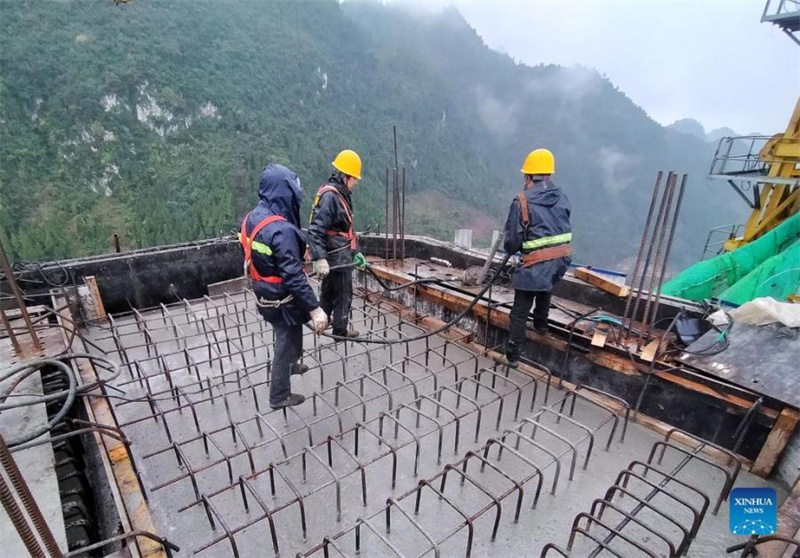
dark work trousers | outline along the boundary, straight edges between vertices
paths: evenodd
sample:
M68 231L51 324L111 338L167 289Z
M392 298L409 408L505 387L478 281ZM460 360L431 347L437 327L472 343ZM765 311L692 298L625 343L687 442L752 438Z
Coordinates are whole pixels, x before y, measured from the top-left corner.
M276 321L272 323L274 334L273 357L271 370L270 393L270 404L277 404L284 400L291 392L290 387L291 365L298 361L302 353L302 324L288 325L282 321Z
M533 323L535 330L546 331L548 324L548 318L551 296L551 291L535 291L515 290L513 305L510 314L510 337L506 352L510 360L518 360L524 346L526 338L526 323L531 307L535 303L533 314Z
M332 271L323 279L320 291L320 306L330 318L333 328L333 335L345 335L348 329L349 317L352 301L353 284L352 279L352 269L346 269Z

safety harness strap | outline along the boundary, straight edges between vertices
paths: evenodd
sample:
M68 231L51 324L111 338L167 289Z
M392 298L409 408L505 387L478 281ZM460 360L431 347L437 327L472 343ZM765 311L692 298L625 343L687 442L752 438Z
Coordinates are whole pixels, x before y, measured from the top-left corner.
M552 260L570 256L571 254L571 244L563 244L561 245L539 249L522 255L521 260L523 267L528 267L540 262Z
M244 250L244 269L245 275L249 275L253 280L276 284L282 282L282 278L278 276L261 276L252 263L252 250L269 256L273 254L272 249L266 244L254 241L258 234L263 228L272 223L286 220L283 216L277 215L272 215L265 218L258 222L248 237L246 228L250 213L248 213L242 223L240 232L238 236Z
M329 236L341 236L345 238L349 241L350 247L353 251L357 249L357 244L356 237L353 230L353 217L346 201L344 198L335 186L328 184L320 186L316 196L317 202L318 205L321 195L327 192L331 192L335 194L342 209L345 213L348 224L348 231L343 231L327 230L326 233Z
M526 230L530 222L529 210L526 196L522 191L517 195L517 199L519 203L522 219L523 228Z

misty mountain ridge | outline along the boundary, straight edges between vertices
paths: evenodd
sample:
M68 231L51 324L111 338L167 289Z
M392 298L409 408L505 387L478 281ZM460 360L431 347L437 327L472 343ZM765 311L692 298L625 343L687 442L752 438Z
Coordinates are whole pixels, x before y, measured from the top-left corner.
M735 137L740 135L730 128L726 127L716 128L706 132L702 124L696 120L689 118L685 118L677 120L666 127L684 134L690 135L707 142L716 144L722 137ZM758 134L749 134L752 135L760 135Z
M117 7L76 2L13 2L2 6L6 31L0 39L0 122L0 234L15 258L59 258L108 251L108 237L116 232L128 248L198 239L230 232L255 202L260 169L268 160L286 164L299 174L306 191L303 213L307 215L313 192L329 175L331 158L342 148L354 148L364 159L364 179L354 194L357 229L382 230L384 219L384 172L393 163L392 126L397 125L400 163L407 170L407 232L452 239L453 229L471 227L485 243L493 229L502 229L510 200L521 187L520 164L528 150L547 146L558 157L555 181L572 200L576 261L622 268L635 253L657 170L674 170L691 174L672 259L677 267L697 259L709 227L742 220L745 208L726 186L704 178L714 147L703 139L657 123L607 79L593 69L542 64L529 67L490 49L453 7L436 14L418 14L393 5L328 1L312 3L242 1L230 4L183 1L153 4L136 2Z

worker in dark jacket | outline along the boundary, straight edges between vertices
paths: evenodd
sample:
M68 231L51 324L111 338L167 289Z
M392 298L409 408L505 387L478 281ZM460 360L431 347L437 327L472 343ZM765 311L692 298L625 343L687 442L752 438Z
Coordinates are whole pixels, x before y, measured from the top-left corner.
M309 367L298 361L302 354L302 323L311 320L314 331L321 333L328 325L327 315L320 307L303 268L303 257L307 244L300 228L300 208L302 200L302 190L297 175L287 168L277 164L268 164L262 172L260 183L258 204L243 220L240 236L245 256L245 272L251 279L259 313L272 325L274 333L274 352L271 369L270 404L273 409L296 405L304 401L303 395L290 392L290 375L305 373Z
M354 232L351 193L361 177L362 164L359 155L351 150L342 150L332 162L334 170L327 183L322 185L318 191L313 205L308 233L313 270L322 280L320 292L320 303L323 310L330 316L333 327L332 335L353 338L358 337L359 333L348 325L352 299L352 266L363 269L366 265L365 257L358 251L356 236Z
M524 175L524 191L512 201L505 229L504 249L511 254L521 251L522 256L513 276L512 285L515 290L514 302L510 315L510 337L506 351L506 364L516 367L526 338L526 323L531 307L535 303L533 314L534 330L541 334L547 334L551 293L554 286L564 275L571 260L571 244L570 205L566 196L550 179L555 170L554 155L547 149L536 149L528 154L521 170Z

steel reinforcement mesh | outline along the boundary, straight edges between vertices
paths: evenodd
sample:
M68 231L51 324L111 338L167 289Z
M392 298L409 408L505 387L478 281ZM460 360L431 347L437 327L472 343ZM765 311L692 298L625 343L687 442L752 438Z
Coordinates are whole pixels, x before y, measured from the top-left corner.
M305 331L303 359L310 371L292 377L292 388L308 398L301 406L273 412L268 404L273 331L257 312L251 291L172 303L112 316L105 323L88 326L83 335L122 366L123 372L106 394L130 449L142 489L160 533L179 546L183 556L344 555L495 555L570 554L568 549L547 543L591 497L559 488L581 475L580 486L603 490L609 484L592 479L592 457L603 453L603 480L633 458L628 475L612 485L602 503L592 503L592 513L578 514L569 537L596 542L596 551L647 547L647 541L668 539L654 556L684 553L697 533L708 506L690 504L688 524L678 522L675 533L661 535L665 515L673 515L686 497L669 493L670 486L712 495L719 502L726 498L739 470L700 457L703 441L688 449L666 440L650 452L624 449L629 410L623 401L603 393L615 405L599 404L591 387L558 391L541 365L544 380L501 365L439 335L393 345L338 343ZM420 326L401 318L396 305L380 297L357 296L352 309L352 326L374 339L398 340L426 332ZM699 489L678 479L678 472L696 464L711 465ZM666 449L685 459L667 471L658 462ZM640 429L634 434L650 445L654 438ZM647 530L647 514L656 525L659 537ZM715 475L724 480L714 488Z

